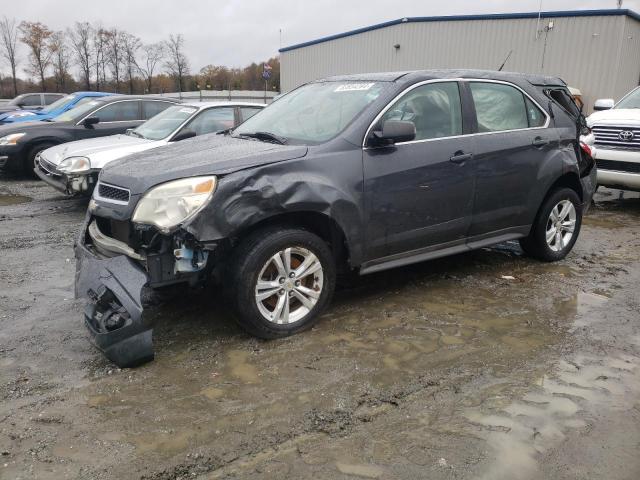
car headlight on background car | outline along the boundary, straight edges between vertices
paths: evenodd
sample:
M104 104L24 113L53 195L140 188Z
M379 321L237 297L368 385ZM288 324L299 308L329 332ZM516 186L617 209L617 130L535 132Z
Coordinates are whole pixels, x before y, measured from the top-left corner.
M89 171L91 168L91 164L89 158L85 157L77 156L79 157L72 157L66 158L58 165L57 170L67 174L72 173L83 173Z
M15 133L13 134L8 135L1 137L0 138L0 145L15 145L19 139L23 137L26 133Z
M194 215L209 202L216 188L217 180L216 176L201 176L171 181L153 188L146 193L138 203L134 212L132 221L136 223L155 225L161 232L168 233L171 229Z

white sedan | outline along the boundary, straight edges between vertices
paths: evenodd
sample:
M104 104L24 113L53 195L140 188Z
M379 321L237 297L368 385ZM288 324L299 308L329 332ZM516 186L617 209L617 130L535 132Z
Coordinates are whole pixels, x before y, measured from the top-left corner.
M52 147L41 152L37 158L35 172L43 180L58 190L70 196L81 194L90 195L96 183L100 170L108 163L131 154L160 147L180 140L233 128L259 111L265 105L241 102L198 102L180 104L168 108L138 127L123 134L66 143Z

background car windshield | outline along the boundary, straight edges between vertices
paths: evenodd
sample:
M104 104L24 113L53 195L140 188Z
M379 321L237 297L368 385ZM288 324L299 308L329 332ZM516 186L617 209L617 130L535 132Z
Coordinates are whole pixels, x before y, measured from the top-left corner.
M70 121L79 120L82 116L91 111L98 106L101 102L94 100L82 104L75 107L53 118L54 121Z
M40 111L44 113L49 113L57 109L65 106L75 99L75 95L68 95L59 99L45 108Z
M198 110L194 107L176 106L172 106L150 119L142 125L134 129L135 133L149 140L158 140L163 139L171 134L186 120Z
M635 109L640 108L640 88L637 89L621 100L615 107L617 109Z
M234 135L250 134L257 132L268 132L287 139L290 143L318 144L333 138L346 128L364 109L368 105L378 98L384 87L384 83L370 82L324 82L308 84L284 96L246 121L234 131Z

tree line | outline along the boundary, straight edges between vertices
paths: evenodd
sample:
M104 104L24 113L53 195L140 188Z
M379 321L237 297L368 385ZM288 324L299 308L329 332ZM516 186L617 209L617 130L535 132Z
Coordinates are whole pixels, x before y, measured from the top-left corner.
M154 43L145 43L138 37L126 31L85 22L78 22L63 31L54 31L41 22L23 21L19 23L14 19L3 17L0 21L0 55L10 69L10 77L0 76L0 97L36 91L70 92L80 90L91 90L121 93L160 93L173 91L206 90L262 90L266 85L262 77L263 63L254 63L244 68L233 68L217 65L208 65L193 74L185 49L183 34L171 34L167 40ZM279 91L280 60L276 57L266 61L272 68L267 88ZM20 67L28 75L28 79L21 78L18 74Z

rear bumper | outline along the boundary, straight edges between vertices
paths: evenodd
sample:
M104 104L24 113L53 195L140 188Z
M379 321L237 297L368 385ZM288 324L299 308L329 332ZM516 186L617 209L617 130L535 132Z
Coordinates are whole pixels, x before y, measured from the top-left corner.
M592 200L594 194L597 187L597 168L593 167L589 173L589 174L585 176L580 179L582 188L583 196L583 213L585 213L589 210Z
M91 336L92 343L109 359L121 367L132 367L153 360L152 326L143 317L142 292L148 281L147 274L131 259L124 255L109 257L101 257L83 243L84 232L75 247L76 266L75 287L76 298L88 298L89 300L84 312L84 322Z

